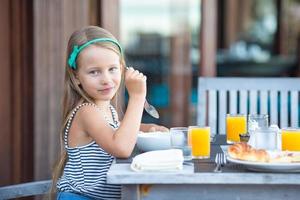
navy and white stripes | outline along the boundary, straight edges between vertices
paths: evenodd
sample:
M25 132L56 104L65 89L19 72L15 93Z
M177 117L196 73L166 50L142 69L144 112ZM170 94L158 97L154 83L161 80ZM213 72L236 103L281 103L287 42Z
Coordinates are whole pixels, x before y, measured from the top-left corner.
M73 119L77 111L83 106L97 106L89 103L85 103L80 105L75 108L70 117L67 123L65 130L64 140L66 149L68 156L68 160L65 166L64 171L62 176L57 183L57 187L60 192L69 192L78 193L85 196L95 199L121 199L121 185L106 184L106 176L109 169L114 159L114 157L106 152L94 141L86 145L72 148L68 146L68 133ZM114 108L110 106L113 118L113 122L108 122L114 129L118 128L119 124L116 112Z

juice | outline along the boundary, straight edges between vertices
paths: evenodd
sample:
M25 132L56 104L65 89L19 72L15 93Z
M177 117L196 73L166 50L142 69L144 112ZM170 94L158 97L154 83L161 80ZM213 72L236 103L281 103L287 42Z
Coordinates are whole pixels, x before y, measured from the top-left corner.
M189 143L191 144L192 150L192 156L195 158L209 158L210 156L210 128L208 127L197 127L193 126L195 127L189 127Z
M300 129L282 129L282 150L296 151L300 151Z
M227 139L227 143L231 143L238 142L240 141L239 134L242 134L247 132L247 124L246 115L234 115L228 114L226 118L226 129Z

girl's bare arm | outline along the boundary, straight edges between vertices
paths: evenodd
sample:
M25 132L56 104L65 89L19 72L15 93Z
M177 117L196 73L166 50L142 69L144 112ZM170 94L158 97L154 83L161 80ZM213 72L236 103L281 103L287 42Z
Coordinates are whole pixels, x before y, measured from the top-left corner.
M106 151L111 154L117 157L129 157L133 149L136 142L137 134L140 128L143 110L146 94L146 77L141 74L136 70L130 69L126 71L125 81L126 85L129 95L129 99L128 106L121 124L119 128L115 131L109 126L104 118L99 111L91 106L85 106L87 107L80 110L80 122L82 125L82 129L94 140Z

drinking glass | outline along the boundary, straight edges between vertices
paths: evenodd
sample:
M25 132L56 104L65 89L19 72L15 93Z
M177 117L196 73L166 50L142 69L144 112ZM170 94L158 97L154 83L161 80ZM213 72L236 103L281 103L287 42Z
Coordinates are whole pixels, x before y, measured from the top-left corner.
M188 142L188 128L186 127L174 127L170 129L171 141L171 147L177 149L181 149L183 153L184 159L185 161L193 159L192 158L191 151L191 147Z
M278 134L277 130L276 130L272 128L268 128L262 127L264 128L259 128L255 129L254 133L255 139L254 143L255 143L254 147L258 149L275 150L277 150L277 134Z
M290 128L283 128L281 132L282 141L281 139L282 146L282 150L285 151L285 150L292 151L300 151L300 129L296 128L292 128L288 127Z
M226 129L227 139L227 143L231 144L235 142L239 142L240 140L239 134L246 134L247 132L247 119L245 114L227 114L226 119Z
M191 144L192 150L192 157L198 159L202 159L211 157L210 156L210 127L190 126L188 129L189 144Z
M248 131L250 135L253 131L255 131L256 128L265 128L269 127L269 123L268 116L267 114L249 114L248 117Z

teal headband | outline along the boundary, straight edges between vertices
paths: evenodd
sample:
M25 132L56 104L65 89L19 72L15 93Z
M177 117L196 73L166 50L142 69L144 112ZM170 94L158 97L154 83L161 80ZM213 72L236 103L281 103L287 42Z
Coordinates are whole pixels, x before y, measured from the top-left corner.
M109 38L98 38L89 41L79 47L78 45L74 45L72 53L71 52L70 56L68 60L68 63L71 68L75 70L76 68L76 60L78 55L83 49L92 44L98 42L110 42L116 45L119 49L121 54L122 54L122 49L120 45L116 40Z

